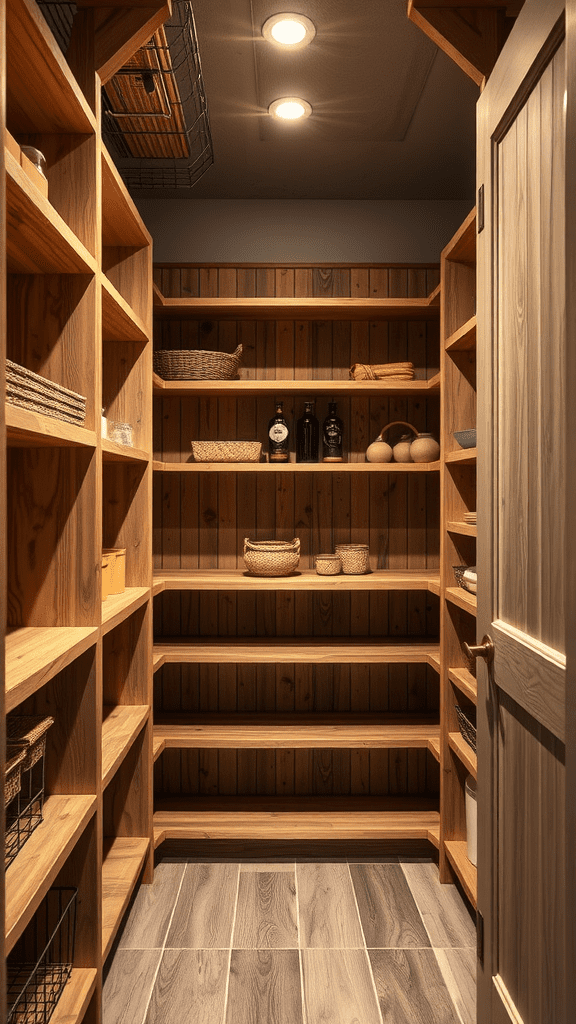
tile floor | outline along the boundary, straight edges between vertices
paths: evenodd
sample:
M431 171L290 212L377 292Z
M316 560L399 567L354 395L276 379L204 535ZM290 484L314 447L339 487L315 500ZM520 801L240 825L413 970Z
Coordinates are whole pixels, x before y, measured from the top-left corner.
M103 1024L475 1024L475 927L470 913L454 886L439 885L437 867L429 860L390 858L378 863L316 860L267 863L255 861L231 862L164 859L157 866L153 885L140 887L106 969Z

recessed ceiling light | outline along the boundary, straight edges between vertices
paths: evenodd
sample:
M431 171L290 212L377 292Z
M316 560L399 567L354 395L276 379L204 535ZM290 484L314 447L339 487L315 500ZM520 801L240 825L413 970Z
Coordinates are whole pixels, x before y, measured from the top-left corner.
M303 15L288 13L273 15L265 22L262 28L263 35L267 40L292 49L299 49L309 44L315 36L316 29L312 21Z
M309 117L312 112L312 107L307 101L297 97L283 97L272 102L268 108L268 112L277 118L288 121L300 120Z

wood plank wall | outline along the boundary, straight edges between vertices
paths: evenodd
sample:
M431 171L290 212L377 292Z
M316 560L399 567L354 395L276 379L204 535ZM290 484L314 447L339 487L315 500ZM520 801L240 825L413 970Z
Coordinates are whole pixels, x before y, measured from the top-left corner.
M303 567L312 567L314 554L346 541L369 542L373 568L437 568L439 563L439 483L436 475L330 474L154 474L154 568L241 568L243 538L301 538ZM425 666L223 666L165 666L156 676L155 707L164 711L280 712L429 711L438 708L438 675ZM418 379L431 377L439 368L439 340L437 323L335 322L166 321L156 323L155 347L197 347L232 352L239 342L243 345L242 379L347 379L352 362L413 361ZM254 593L165 593L155 600L155 629L157 636L301 636L438 636L438 598L427 593ZM413 794L438 792L438 767L426 751L169 751L164 752L156 768L156 791L166 794L219 793ZM155 280L165 297L208 296L426 296L439 281L438 266L169 266L155 267ZM191 439L264 439L274 403L271 397L258 399L156 399L154 437L155 457L167 462L189 461ZM348 460L363 463L366 447L389 421L404 420L439 436L438 397L408 399L340 399ZM288 419L293 425L303 409L303 399L283 396ZM327 400L320 399L315 411L321 421L327 410Z

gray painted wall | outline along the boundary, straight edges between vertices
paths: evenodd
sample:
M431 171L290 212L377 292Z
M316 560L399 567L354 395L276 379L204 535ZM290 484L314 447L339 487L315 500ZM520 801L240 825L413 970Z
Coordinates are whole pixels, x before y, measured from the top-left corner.
M472 208L473 201L255 200L199 200L169 196L139 197L136 193L135 199L142 216L154 239L154 260L158 262L345 262L375 263L382 262L434 262L439 260L441 251Z

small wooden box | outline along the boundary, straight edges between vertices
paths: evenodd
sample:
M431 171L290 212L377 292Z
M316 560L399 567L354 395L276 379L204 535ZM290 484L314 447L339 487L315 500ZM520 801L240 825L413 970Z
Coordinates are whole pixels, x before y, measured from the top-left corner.
M37 169L30 159L22 151L20 157L20 161L22 168L34 184L45 197L48 198L48 182L45 176L40 172Z
M110 593L110 566L111 558L109 554L102 553L101 571L102 602L106 600Z
M112 595L122 594L125 589L125 564L126 548L115 548L113 549L103 549L103 556L108 556L109 560L110 575L109 594Z

